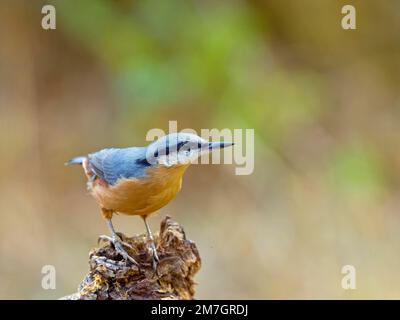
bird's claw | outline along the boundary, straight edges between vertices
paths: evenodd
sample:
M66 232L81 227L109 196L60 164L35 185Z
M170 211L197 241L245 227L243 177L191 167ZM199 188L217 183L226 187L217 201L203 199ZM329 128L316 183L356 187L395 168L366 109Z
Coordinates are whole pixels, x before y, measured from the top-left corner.
M105 235L100 235L98 238L98 243L100 243L102 241L106 241L110 242L114 244L115 239L114 241L113 239L115 238ZM130 244L119 239L115 240L119 242L124 246L130 248L128 249L133 249L133 248Z
M129 255L123 246L125 246L131 249L133 248L131 245L123 241L117 237L112 237L105 235L101 235L98 240L101 241L108 241L113 244L114 247L117 253L121 255L125 260L128 260L137 266L139 266L139 263Z
M133 247L129 244L128 243L121 240L119 236L113 237L105 235L101 235L98 239L98 242L105 241L112 243L116 251L125 259L130 261L134 264L138 266L140 266L139 265L136 260L131 257L124 248L124 246L129 248L132 249ZM152 257L152 268L155 275L157 275L157 267L160 260L159 259L156 248L154 242L152 242L149 247L149 250Z
M149 249L151 253L152 259L152 266L154 274L157 275L157 268L159 261L160 261L158 256L157 251L153 242L152 242Z

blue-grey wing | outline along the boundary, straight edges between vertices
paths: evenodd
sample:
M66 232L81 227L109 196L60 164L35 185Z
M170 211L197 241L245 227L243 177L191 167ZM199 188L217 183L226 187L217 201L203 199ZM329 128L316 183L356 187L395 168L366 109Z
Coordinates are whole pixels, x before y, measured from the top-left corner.
M130 148L119 149L115 148L105 149L88 155L88 159L94 173L109 184L114 185L119 179L124 178L143 177L147 168L146 162L144 161L146 154L146 148L138 147L134 147Z

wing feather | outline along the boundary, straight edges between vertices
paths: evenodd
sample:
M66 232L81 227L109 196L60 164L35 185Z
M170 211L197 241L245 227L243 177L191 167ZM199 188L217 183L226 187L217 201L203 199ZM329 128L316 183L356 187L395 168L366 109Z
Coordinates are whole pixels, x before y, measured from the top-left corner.
M137 147L129 148L120 149L116 148L104 149L88 155L88 160L95 174L108 183L112 185L116 183L119 179L124 178L143 177L145 174L146 166L142 160L146 154L146 148Z

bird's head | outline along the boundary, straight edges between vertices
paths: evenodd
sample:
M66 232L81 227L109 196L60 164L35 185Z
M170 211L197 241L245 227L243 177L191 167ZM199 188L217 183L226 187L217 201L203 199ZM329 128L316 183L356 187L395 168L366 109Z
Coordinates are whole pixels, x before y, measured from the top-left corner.
M152 143L147 147L146 158L152 164L156 164L169 167L179 165L188 165L202 155L210 152L215 149L220 149L235 144L232 142L210 142L194 134L186 133L173 133L162 137Z

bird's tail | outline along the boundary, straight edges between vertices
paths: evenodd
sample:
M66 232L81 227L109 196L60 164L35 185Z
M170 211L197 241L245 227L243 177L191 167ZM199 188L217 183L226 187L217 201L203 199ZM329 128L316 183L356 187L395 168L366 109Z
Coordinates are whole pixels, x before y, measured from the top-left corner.
M78 156L80 157L75 157L66 162L65 165L80 164L84 163L82 162L87 158L83 156Z

